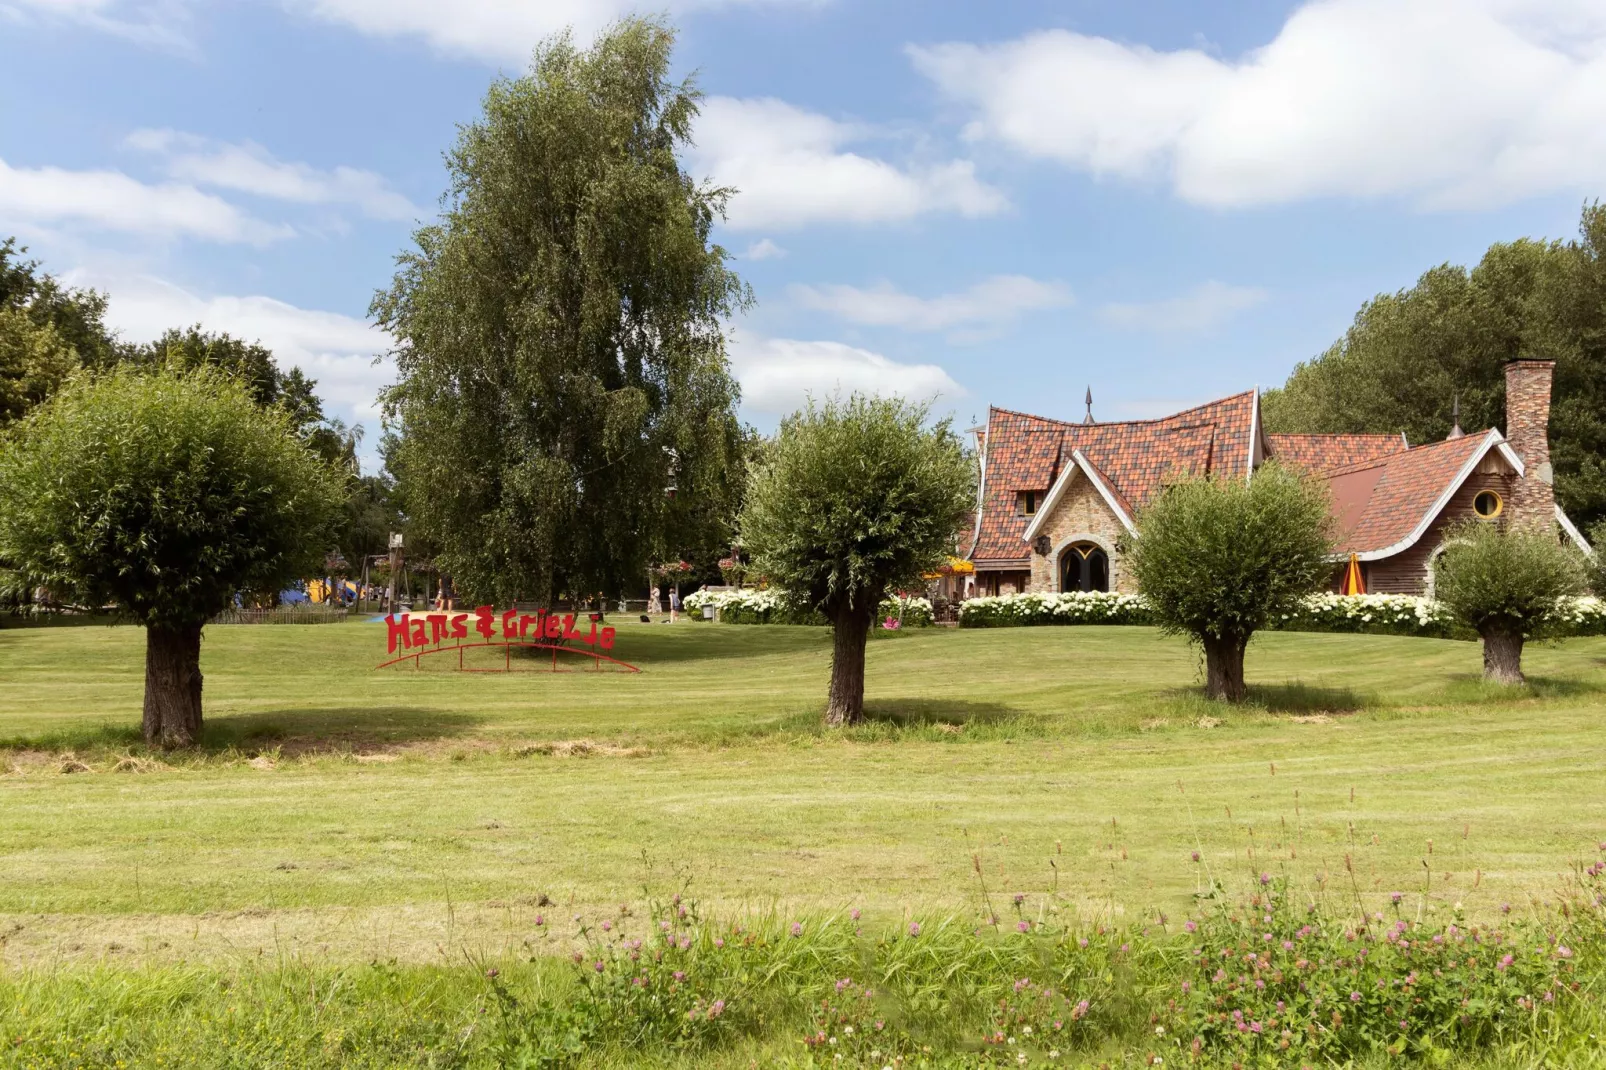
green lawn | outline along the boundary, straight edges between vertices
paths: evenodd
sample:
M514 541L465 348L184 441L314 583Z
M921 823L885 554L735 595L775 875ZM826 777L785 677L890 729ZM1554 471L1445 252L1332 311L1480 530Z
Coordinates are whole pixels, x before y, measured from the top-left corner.
M1346 853L1365 896L1398 889L1483 913L1549 893L1568 866L1606 838L1606 638L1531 648L1532 688L1507 696L1479 685L1474 644L1389 637L1267 634L1250 649L1253 708L1226 712L1195 697L1196 660L1185 644L1145 629L1096 627L910 632L874 641L869 660L870 725L837 738L818 729L830 649L824 629L622 624L616 652L644 672L487 675L373 666L385 658L379 625L210 627L203 647L209 745L144 772L117 771L137 739L144 640L135 628L0 630L0 962L153 960L299 951L341 960L447 961L465 949L518 950L536 913L639 900L643 884L670 891L684 883L717 913L861 906L875 917L980 909L976 858L990 895L1056 893L1059 910L1125 916L1184 904L1208 874L1233 885L1264 869L1348 881Z

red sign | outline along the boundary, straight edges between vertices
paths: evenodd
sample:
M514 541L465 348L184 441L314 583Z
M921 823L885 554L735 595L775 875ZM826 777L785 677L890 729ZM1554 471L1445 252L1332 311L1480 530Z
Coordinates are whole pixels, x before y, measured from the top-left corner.
M590 614L582 624L580 614L541 610L529 615L512 608L499 613L488 604L466 612L389 615L384 619L387 627L387 654L397 655L378 668L446 651L501 646L508 651L515 647L553 650L553 671L557 665L556 653L565 652L592 658L599 668L604 660L633 672L640 670L600 652L613 648L616 632L612 626L599 626L600 614ZM464 670L469 671L511 671L511 658L505 655L503 670ZM463 668L461 652L458 667Z

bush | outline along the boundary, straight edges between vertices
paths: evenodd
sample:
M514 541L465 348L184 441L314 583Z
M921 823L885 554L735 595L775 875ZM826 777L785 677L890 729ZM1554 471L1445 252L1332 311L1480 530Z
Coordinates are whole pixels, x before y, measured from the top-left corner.
M1583 574L1577 554L1559 545L1552 530L1506 529L1493 524L1473 522L1450 531L1435 569L1435 596L1457 620L1476 631L1483 638L1485 679L1505 684L1522 684L1521 657L1524 641L1558 620L1563 598L1577 594L1583 587Z
M1324 483L1268 463L1247 480L1235 476L1184 481L1164 489L1138 517L1138 536L1124 540L1123 553L1157 624L1169 633L1188 635L1204 649L1207 673L1206 691L1209 697L1240 702L1246 694L1243 673L1244 651L1253 633L1296 611L1304 597L1321 589L1331 574L1329 494Z

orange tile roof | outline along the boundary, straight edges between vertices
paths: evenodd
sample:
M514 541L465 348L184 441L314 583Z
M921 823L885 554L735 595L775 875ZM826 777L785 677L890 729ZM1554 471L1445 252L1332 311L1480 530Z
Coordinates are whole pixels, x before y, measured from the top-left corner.
M1405 539L1425 519L1471 457L1486 444L1488 432L1431 443L1393 454L1371 463L1359 463L1329 472L1329 479L1374 468L1382 470L1352 526L1341 537L1341 553L1368 553L1388 548Z
M1079 449L1129 516L1143 508L1166 483L1177 478L1244 473L1249 463L1250 428L1256 412L1253 392L1244 392L1161 419L1080 425L993 407L985 437L985 485L971 559L997 567L1027 567L1031 550L1023 536L1032 519L1017 513L1017 494L1022 491L1048 492ZM1325 476L1333 487L1342 553L1365 553L1390 548L1408 537L1425 519L1468 461L1488 441L1486 433L1409 448L1399 435L1337 434L1267 435L1264 443L1267 456Z
M1268 434L1267 439L1267 454L1287 465L1324 473L1340 467L1375 461L1394 454L1405 452L1409 448L1402 435L1394 434Z
M1168 480L1204 474L1246 472L1255 397L1252 390L1159 419L1078 425L992 407L986 437L985 489L976 544L971 555L974 560L1013 564L1028 561L1030 549L1022 537L1031 519L1018 514L1016 500L1018 491L1048 491L1071 458L1072 451L1079 448L1126 510L1141 509Z

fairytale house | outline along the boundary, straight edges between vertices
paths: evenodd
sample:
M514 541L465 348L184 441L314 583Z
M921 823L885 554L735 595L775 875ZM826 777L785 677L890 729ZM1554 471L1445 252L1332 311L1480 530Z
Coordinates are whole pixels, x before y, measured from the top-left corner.
M1507 429L1465 434L1457 426L1446 440L1411 447L1402 435L1344 434L1268 435L1263 431L1257 391L1247 391L1160 419L1106 423L1093 421L1090 397L1085 421L1072 423L992 408L986 426L977 430L981 472L979 506L968 556L975 570L974 594L1000 594L1024 591L1131 590L1133 585L1122 569L1117 540L1135 529L1138 514L1169 481L1201 475L1248 478L1270 459L1320 474L1331 487L1339 561L1357 556L1367 591L1421 593L1431 585L1431 564L1447 526L1471 518L1548 528L1584 547L1585 542L1554 500L1547 434L1553 361L1519 360L1507 365Z

